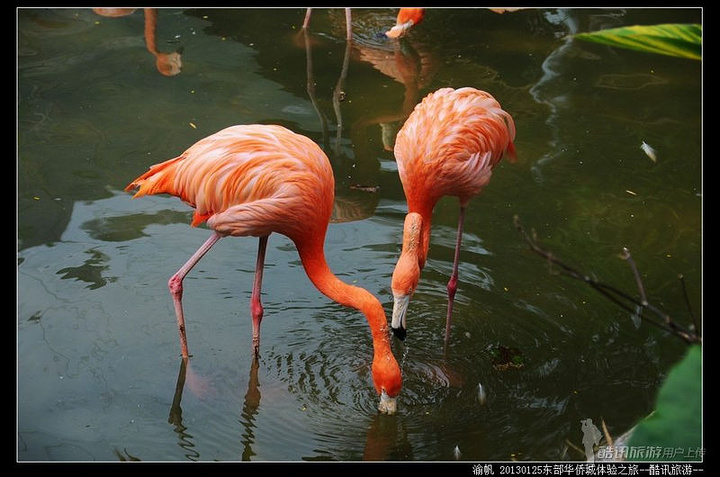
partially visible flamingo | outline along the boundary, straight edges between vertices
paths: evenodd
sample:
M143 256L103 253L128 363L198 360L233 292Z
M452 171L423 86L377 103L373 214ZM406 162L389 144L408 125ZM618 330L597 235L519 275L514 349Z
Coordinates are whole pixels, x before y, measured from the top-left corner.
M261 300L262 274L268 237L273 231L285 235L294 242L307 275L318 290L336 302L359 310L366 316L372 332L374 352L372 371L374 385L380 397L379 411L390 414L396 412L396 398L401 388L401 374L399 366L391 351L386 315L379 300L365 289L347 284L335 276L325 260L324 241L333 206L334 192L334 176L329 160L323 151L310 139L277 125L241 125L229 127L199 141L177 157L155 165L127 186L126 190L138 188L134 197L165 193L179 197L195 209L191 225L196 226L205 221L214 233L169 280L168 284L174 303L183 358L189 357L182 304L183 278L219 239L226 236L259 236L258 255L250 306L253 326L253 347L255 360L259 355L259 334L263 311Z
M399 38L407 34L410 30L412 28L417 25L423 20L425 12L425 8L400 8L396 21L396 25L391 28L390 30L385 33L388 38Z
M514 138L516 133L514 120L489 93L468 87L458 89L442 88L428 95L415 108L397 135L394 149L398 170L408 205L408 212L404 224L402 251L392 276L392 289L394 302L391 326L394 334L404 340L406 333L406 317L409 301L417 286L420 273L426 262L429 247L432 215L435 204L442 196L458 196L460 209L452 275L447 285L448 301L444 346L448 345L454 298L457 289L459 256L465 212L471 198L479 194L490 181L492 170L507 153L510 160L515 160Z
M384 33L391 38L398 38L403 36L414 26L420 23L424 19L425 8L400 8L396 20L396 25ZM351 23L352 17L350 8L345 8L346 32L346 40L352 40L352 27ZM312 13L312 8L307 8L302 29L308 29Z
M147 50L155 57L156 67L159 72L165 76L174 76L180 73L182 69L182 63L181 50L169 53L164 53L158 50L156 39L157 15L157 8L144 8L144 37ZM118 18L130 15L135 12L136 8L93 8L93 12L98 15L110 18Z
M92 8L93 12L98 15L110 18L117 18L126 16L131 14L135 12L136 8Z

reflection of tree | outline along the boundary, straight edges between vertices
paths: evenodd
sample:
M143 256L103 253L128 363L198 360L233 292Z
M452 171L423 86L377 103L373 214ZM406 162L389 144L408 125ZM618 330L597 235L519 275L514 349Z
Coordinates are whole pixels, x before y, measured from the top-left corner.
M565 41L545 58L542 64L542 75L529 90L536 102L549 106L550 114L546 122L551 129L553 137L550 141L551 151L564 150L559 145L560 141L558 127L555 123L561 106L565 102L565 98L568 93L567 89L564 87L557 91L552 90L554 80L561 75L561 66L565 57L572 48L573 43L571 35L578 31L578 19L573 16L570 10L560 10L556 12L549 11L546 16L549 21L566 27L568 35ZM538 175L544 163L552 160L554 154L549 152L537 160L533 169Z
M56 272L63 279L73 279L83 281L89 284L85 288L93 290L104 286L109 283L115 282L118 277L104 277L102 273L110 268L107 264L110 260L108 256L100 251L91 249L84 252L92 257L85 261L83 265L76 267L66 267Z

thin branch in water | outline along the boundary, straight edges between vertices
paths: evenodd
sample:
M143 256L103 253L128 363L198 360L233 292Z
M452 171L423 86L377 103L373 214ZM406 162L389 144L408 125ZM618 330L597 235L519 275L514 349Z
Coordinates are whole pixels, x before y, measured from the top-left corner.
M648 302L642 281L636 265L632 257L628 248L623 247L623 257L629 264L632 270L637 284L640 297L641 304L647 306Z
M516 228L531 250L546 259L551 264L559 267L564 274L584 282L631 314L637 316L643 321L672 333L690 344L703 342L695 326L689 330L672 320L670 316L647 301L642 283L638 272L628 250L624 249L626 259L630 264L640 291L641 301L614 287L600 282L576 270L559 259L551 252L538 246L535 239L536 235L533 230L533 238L524 230L516 214L513 220ZM647 317L641 313L643 309L647 309L659 318L658 320ZM630 304L638 308L640 312L633 310Z
M699 334L701 334L701 330L699 328L698 323L692 310L683 274L679 274L678 277L681 283L684 296L687 308L691 318L692 324L692 329Z

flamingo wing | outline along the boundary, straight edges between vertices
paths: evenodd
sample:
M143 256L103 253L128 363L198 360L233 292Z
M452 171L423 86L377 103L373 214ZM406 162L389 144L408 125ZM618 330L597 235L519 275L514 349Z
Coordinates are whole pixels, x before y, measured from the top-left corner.
M276 125L242 125L229 127L199 141L177 157L153 166L145 173L130 183L126 189L139 188L134 197L150 194L167 193L178 197L195 208L192 225L196 226L205 221L212 228L222 234L238 236L265 236L272 232L281 233L292 238L314 232L312 224L325 228L331 215L334 196L334 177L327 157L312 140Z

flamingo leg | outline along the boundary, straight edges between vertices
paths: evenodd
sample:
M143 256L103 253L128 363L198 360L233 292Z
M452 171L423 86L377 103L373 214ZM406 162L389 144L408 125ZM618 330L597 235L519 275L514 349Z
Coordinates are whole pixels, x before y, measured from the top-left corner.
M176 316L180 337L181 349L183 358L189 357L186 334L184 314L182 304L183 285L182 283L184 278L197 263L223 235L213 231L213 234L168 281L168 286L173 299Z
M260 326L264 311L261 301L261 289L264 265L268 236L259 237L258 251L256 265L255 276L252 290L250 307L253 327L253 339L252 337L254 357L257 359L259 355Z
M465 212L465 207L461 205L459 216L457 234L452 275L447 285L448 301L448 305L446 321L445 338L445 348L447 351L449 340L452 317L453 304L457 288L458 278L459 258L462 239L463 228Z
M312 8L307 8L305 16L304 21L302 28L306 30L309 26L310 21L311 17Z
M346 40L349 41L352 39L351 15L351 9L349 8L345 8L346 26Z

